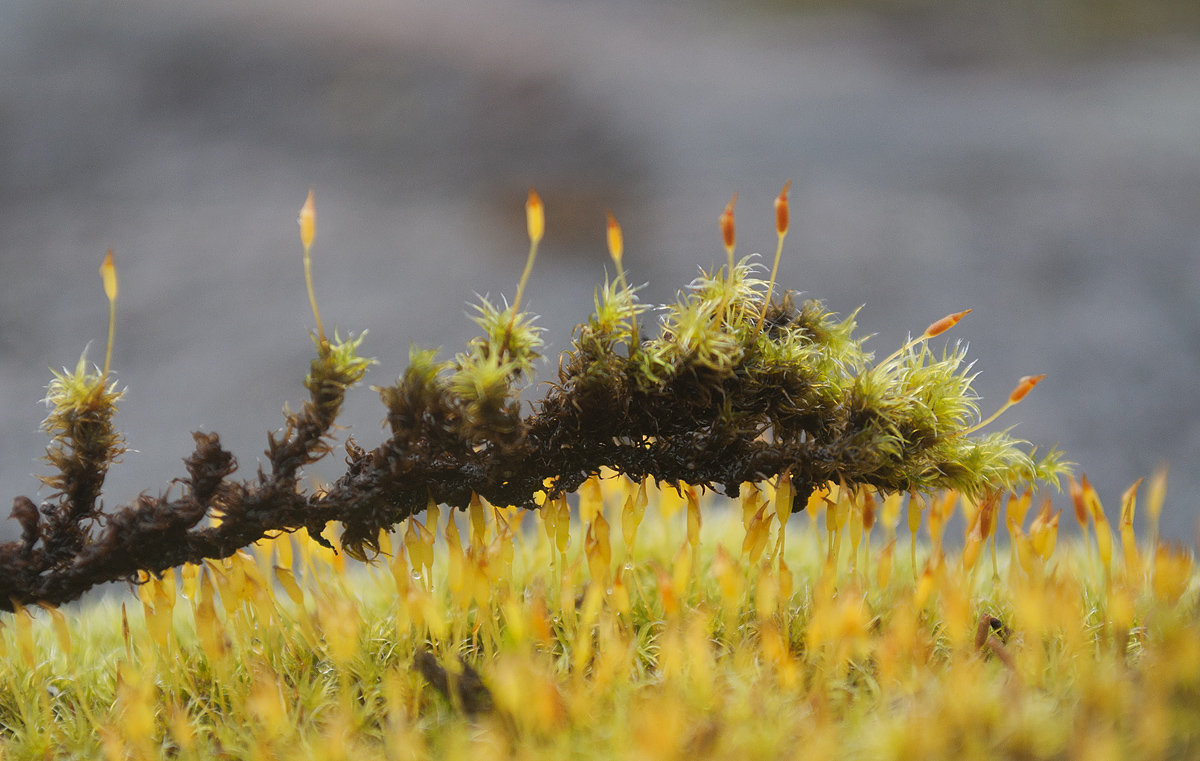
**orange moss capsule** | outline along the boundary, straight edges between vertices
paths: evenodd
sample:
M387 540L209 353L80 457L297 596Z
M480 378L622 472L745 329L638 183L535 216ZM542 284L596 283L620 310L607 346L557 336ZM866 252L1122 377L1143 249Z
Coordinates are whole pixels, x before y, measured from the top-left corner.
M1076 518L1080 525L1086 529L1088 522L1088 510L1082 487L1073 475L1068 475L1068 481L1069 491L1072 501Z
M966 315L974 310L968 309L948 315L931 324L924 333L925 338L931 338L945 332L953 327Z
M543 203L536 191L530 188L526 205L527 224L529 239L535 243L540 242L544 234L545 219Z
M623 237L621 228L611 211L607 211L607 240L608 248L611 258L619 265L623 256Z
M1016 404L1023 400L1034 387L1047 376L1044 374L1033 376L1025 376L1020 379L1018 384L1010 395L1009 400L1009 404Z
M738 197L736 191L718 219L724 246L731 257L736 243L736 234L734 214L734 208Z
M792 180L788 179L775 202L776 224L777 232L779 236L784 236L788 233L790 218L788 196Z

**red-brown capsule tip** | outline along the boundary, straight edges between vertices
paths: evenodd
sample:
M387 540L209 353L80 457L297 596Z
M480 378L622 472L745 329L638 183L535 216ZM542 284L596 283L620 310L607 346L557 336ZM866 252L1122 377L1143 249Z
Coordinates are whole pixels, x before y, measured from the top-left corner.
M1047 376L1043 374L1035 376L1023 376L1016 387L1010 395L1009 400L1009 404L1015 404L1019 402L1042 380Z
M732 253L734 249L736 240L735 233L734 209L737 199L737 193L735 192L719 218L719 224L721 231L724 245L728 252Z
M622 231L612 212L608 210L607 215L607 239L610 256L619 264L623 256L623 238Z
M956 325L962 318L973 310L968 309L966 310L948 315L931 324L926 330L924 335L928 338L934 337L943 333Z
M781 192L775 201L776 221L776 226L778 235L783 236L788 232L789 224L789 206L788 195L791 183L791 178L785 184Z
M544 207L539 195L531 188L528 195L526 207L528 235L532 243L539 243L544 234Z

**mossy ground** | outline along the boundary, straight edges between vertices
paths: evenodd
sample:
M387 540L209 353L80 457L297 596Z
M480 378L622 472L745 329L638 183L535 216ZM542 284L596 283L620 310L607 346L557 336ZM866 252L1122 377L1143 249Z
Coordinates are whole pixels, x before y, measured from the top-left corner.
M1190 551L1153 544L1154 495L1143 512L1151 525L1142 542L1125 530L1115 558L1108 523L1085 528L1085 540L1056 547L1057 515L1016 496L1004 504L1012 550L1001 544L994 562L989 544L1000 510L938 495L930 504L833 490L816 492L804 512L791 513L781 547L779 502L769 485L736 500L649 488L644 503L629 480L615 477L585 483L569 512L561 500L533 512L491 508L477 501L451 524L444 509L410 521L381 543L387 554L368 567L319 546L302 533L278 536L224 561L188 567L137 587L139 599L112 597L67 612L23 609L4 618L0 641L0 758L21 758L387 758L898 758L1189 758L1200 749L1200 630ZM965 513L964 551L942 551L941 532L953 511ZM1078 490L1086 521L1094 493Z

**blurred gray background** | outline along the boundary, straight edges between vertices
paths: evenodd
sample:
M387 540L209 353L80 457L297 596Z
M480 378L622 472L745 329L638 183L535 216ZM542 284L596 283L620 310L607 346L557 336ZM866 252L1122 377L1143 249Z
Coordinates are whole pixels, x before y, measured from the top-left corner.
M1021 375L1046 372L1049 378L1003 421L1040 448L1058 444L1089 474L1114 518L1123 488L1165 460L1172 465L1164 532L1192 539L1200 482L1200 16L1191 0L893 1L713 3L540 0L276 2L264 0L6 0L0 14L0 497L35 493L45 439L38 431L50 366L73 365L86 343L102 362L107 309L97 270L106 248L114 247L122 283L114 367L128 391L118 418L131 450L109 476L108 505L166 488L191 448L190 430L217 430L250 476L286 401L298 407L311 348L296 215L310 185L316 188L318 227L314 269L323 318L343 331L370 328L364 351L380 360L368 381L387 384L404 368L410 342L456 352L475 332L466 315L475 293L511 297L525 256L523 201L531 185L547 204L547 237L525 301L548 330L547 379L606 269L602 213L610 206L626 228L626 263L650 300L667 301L704 266L724 259L715 221L731 193L738 190L739 253L774 253L772 199L790 176L793 216L780 281L846 313L863 304L859 325L883 355L948 311L975 310L950 336L970 341L984 414L998 406ZM355 390L342 421L368 447L381 441L382 409L373 391ZM313 475L335 477L340 454Z

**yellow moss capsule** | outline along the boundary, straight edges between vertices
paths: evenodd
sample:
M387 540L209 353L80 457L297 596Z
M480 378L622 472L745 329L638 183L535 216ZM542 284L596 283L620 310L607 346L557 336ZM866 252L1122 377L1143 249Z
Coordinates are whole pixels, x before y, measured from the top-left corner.
M556 500L545 502L539 510L539 512L548 541L553 544L555 540L556 535L557 513ZM446 529L449 531L449 524ZM451 517L451 523L454 521Z
M582 485L578 491L580 499L579 507L580 519L584 525L589 525L604 508L604 496L599 477L592 474Z
M465 557L462 549L460 535L452 512L446 526L445 533L448 555L448 577L447 582L451 590L457 593L463 589L464 581L464 575ZM410 549L414 571L419 569L420 562Z
M71 654L71 641L70 630L66 620L61 611L57 608L44 603L39 603L42 608L48 612L51 617L53 628L60 648L64 654L69 658Z
M909 498L908 509L907 524L911 534L915 536L918 533L922 520L921 516L924 505L924 499L918 500L915 494Z
M557 501L556 506L557 513L555 543L557 548L560 553L565 553L569 547L570 541L570 512L565 495L561 495Z
M632 494L627 497L621 513L622 533L626 548L626 552L631 552L635 543L637 532L644 514L644 506L638 509L636 497Z
M584 538L584 554L587 560L590 578L594 585L603 584L607 574L608 566L602 560L598 541L595 535L594 525L589 525Z
M790 472L783 474L780 478L776 491L775 500L775 511L781 526L785 526L793 510L794 494L791 479Z
M471 532L470 541L472 545L482 546L486 541L487 534L486 521L486 517L481 500L478 494L472 493L469 504L468 512L470 520Z
M526 205L527 227L529 239L535 244L540 242L544 236L545 222L543 201L532 187L529 191Z
M700 538L701 516L698 498L695 488L689 485L685 491L685 495L687 500L687 527L686 531L688 543L694 548L698 547Z
M1035 552L1041 557L1044 562L1048 562L1055 548L1058 528L1061 511L1051 513L1052 505L1050 500L1046 498L1038 515L1030 525L1029 540Z
M210 569L204 569L200 575L200 601L195 605L193 610L196 630L202 648L210 662L220 660L224 655L227 649L224 628L217 617L214 605L213 592L213 586L209 574Z
M592 524L594 529L601 560L606 569L611 561L611 550L610 525L602 513L597 513Z
M138 571L137 578L136 593L138 598L144 605L153 606L153 592L151 586L151 575L146 571Z
M1019 496L1015 495L1010 495L1006 510L1006 523L1011 533L1013 527L1022 528L1024 524L1024 520L1032 503L1032 491L1027 489L1024 493ZM1086 512L1082 520L1086 526Z
M440 509L438 505L431 496L427 502L424 522L430 532L435 535L437 531L440 519Z
M743 553L748 554L748 558L751 565L756 565L764 550L769 537L770 525L769 519L765 519L765 505L756 514L752 520L750 528L743 543Z
M175 575L173 569L167 569L158 581L156 589L156 607L163 606L173 609L178 597L178 588ZM251 561L250 565L255 566Z
M849 535L852 551L850 557L852 567L857 561L858 549L860 545L863 534L863 513L856 499L849 505L848 517Z
M434 555L433 548L435 541L435 537L433 533L426 528L424 524L419 521L414 521L419 537L420 553L418 556L421 564L425 569L427 573L432 574L432 568L434 561Z
M300 234L302 245L305 249L310 249L315 238L315 212L314 189L310 190L299 214L298 221L300 228Z
M113 252L110 247L107 252L105 257L100 267L99 272L102 277L104 289L107 299L111 302L115 302L118 295L118 281L117 274L113 258Z
M410 517L403 538L403 542L413 562L414 570L419 571L421 567L421 561L422 553L421 549L420 536L415 526L415 518ZM457 538L457 531L455 535Z
M742 498L742 516L744 529L748 530L751 522L756 514L763 505L761 491L756 487L752 486Z

